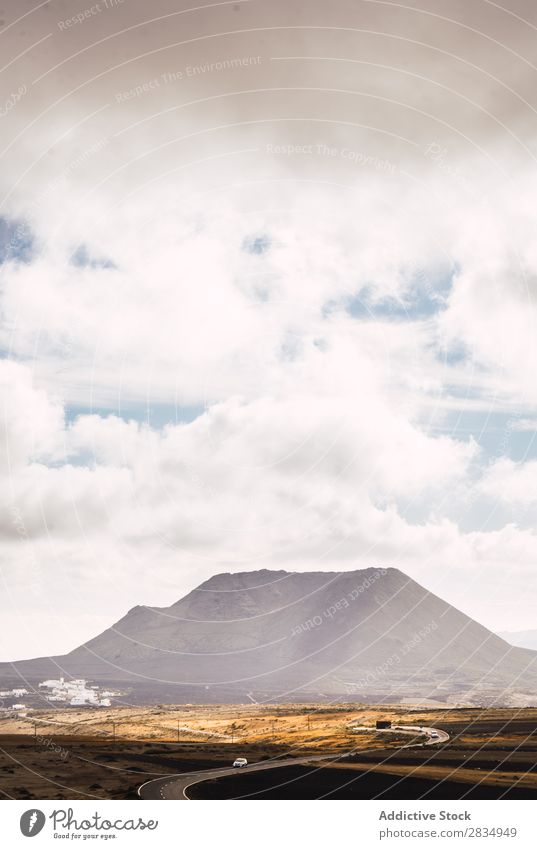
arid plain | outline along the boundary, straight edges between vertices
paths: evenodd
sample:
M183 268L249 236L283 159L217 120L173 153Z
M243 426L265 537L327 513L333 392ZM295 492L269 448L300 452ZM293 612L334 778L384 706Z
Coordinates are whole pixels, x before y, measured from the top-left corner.
M228 765L239 755L251 761L333 753L336 758L316 771L316 791L297 773L290 788L279 790L287 798L307 798L311 792L321 796L320 788L337 782L330 794L339 799L343 783L345 797L368 798L384 793L386 781L405 799L437 787L450 794L528 798L537 798L537 709L426 708L397 705L251 705L230 706L196 705L29 711L23 716L8 715L0 720L0 791L3 798L32 799L135 798L140 784L155 777ZM244 795L244 783L260 796L275 796L274 770L268 787L252 781L253 774L198 785L195 795L221 797ZM451 736L448 742L425 747L421 726L440 728ZM389 720L394 725L416 726L416 735L374 729L377 720ZM291 772L289 767L276 772Z

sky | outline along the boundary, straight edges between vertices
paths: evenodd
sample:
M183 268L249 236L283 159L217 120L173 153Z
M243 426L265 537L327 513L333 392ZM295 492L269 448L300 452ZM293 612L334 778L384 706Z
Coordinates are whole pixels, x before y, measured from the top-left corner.
M537 600L537 367L536 300L537 8L530 2L419 0L410 5L378 0L248 0L190 5L184 2L5 0L0 25L0 503L0 660L68 652L140 604L168 606L214 573L264 568L341 571L375 566L396 567L495 631L534 629Z

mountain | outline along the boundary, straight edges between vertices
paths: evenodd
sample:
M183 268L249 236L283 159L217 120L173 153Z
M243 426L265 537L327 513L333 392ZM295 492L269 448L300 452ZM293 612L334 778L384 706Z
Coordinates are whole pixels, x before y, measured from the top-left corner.
M510 644L514 646L535 650L537 650L537 630L529 630L525 631L500 633L500 637Z
M369 569L339 573L268 571L217 574L168 608L135 607L112 627L65 656L0 665L0 683L15 673L32 681L61 674L130 685L134 700L157 701L225 702L267 699L285 701L330 698L395 701L410 697L462 700L507 699L506 693L537 694L537 652L515 648L396 569Z

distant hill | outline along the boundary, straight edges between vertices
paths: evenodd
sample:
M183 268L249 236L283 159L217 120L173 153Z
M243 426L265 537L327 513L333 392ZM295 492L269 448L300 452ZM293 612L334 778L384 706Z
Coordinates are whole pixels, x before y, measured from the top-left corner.
M217 574L167 608L135 607L107 630L65 656L0 665L0 683L16 674L33 681L62 674L102 681L127 682L144 693L144 701L218 701L277 700L284 701L340 698L395 701L410 696L443 700L454 694L459 700L496 698L508 702L507 692L537 693L537 652L515 648L396 569L369 569L339 573L268 571Z
M510 632L503 632L498 635L512 645L529 649L537 650L537 630L526 630L528 631Z

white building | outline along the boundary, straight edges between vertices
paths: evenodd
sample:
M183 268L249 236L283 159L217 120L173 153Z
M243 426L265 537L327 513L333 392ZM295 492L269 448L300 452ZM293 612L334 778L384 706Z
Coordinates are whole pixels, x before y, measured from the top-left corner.
M95 692L96 691L80 689L73 695L70 701L70 705L94 705L98 704L98 698Z
M64 684L64 679L63 677L59 679L48 679L40 683L38 687L43 687L49 689L59 688L63 688Z
M101 693L98 685L89 685L86 679L74 679L67 681L63 678L57 679L49 679L40 683L39 687L49 690L45 697L50 701L60 701L67 702L72 706L92 705L95 706L110 706L110 701L107 696L116 694L108 691Z

